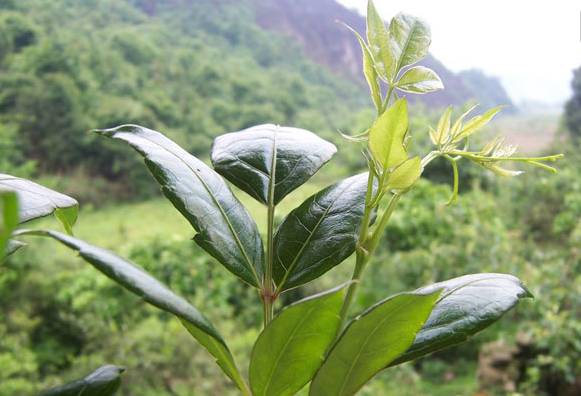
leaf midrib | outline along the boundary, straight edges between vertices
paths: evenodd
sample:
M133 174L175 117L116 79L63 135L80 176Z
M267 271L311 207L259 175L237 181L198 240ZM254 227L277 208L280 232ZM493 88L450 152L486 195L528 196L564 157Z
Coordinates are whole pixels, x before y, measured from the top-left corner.
M259 285L260 281L253 265L248 256L246 251L243 246L229 219L221 205L201 176L182 158L171 150L163 146L159 143L140 134L141 137L146 140L161 148L178 159L180 161L194 174L203 186L212 200L219 209L237 245L253 274L257 285Z

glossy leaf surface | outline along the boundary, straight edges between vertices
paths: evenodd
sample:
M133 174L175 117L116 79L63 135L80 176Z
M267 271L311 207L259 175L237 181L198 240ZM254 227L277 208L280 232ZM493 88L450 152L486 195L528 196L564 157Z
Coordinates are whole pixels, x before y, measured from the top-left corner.
M263 263L263 246L257 226L247 211L233 194L223 178L201 161L158 132L135 125L126 125L97 132L106 136L125 141L143 156L150 171L161 186L164 194L191 224L197 232L194 240L233 273L251 285L258 286L262 277Z
M353 395L370 379L410 347L418 331L426 321L440 292L435 292L431 294L401 294L387 299L375 305L351 322L330 351L325 361L313 379L310 390L310 396L342 396Z
M274 246L275 256L273 270L274 279L279 291L285 290L305 283L315 279L340 263L354 252L364 211L364 204L367 185L368 173L350 177L324 189L310 197L298 207L289 213L277 230L274 239Z
M104 365L82 379L72 382L62 386L56 387L41 393L40 396L110 396L115 394L121 385L121 375L124 371L124 368L112 365Z
M417 66L406 70L402 76L398 81L396 86L399 90L410 93L423 94L432 92L443 89L444 87L438 75L432 70L423 66Z
M262 203L268 204L270 188L273 189L272 203L277 204L288 194L304 183L322 167L338 151L334 145L320 138L311 132L303 129L277 126L272 124L265 124L256 126L237 132L227 133L216 138L212 148L212 162L215 170L235 185L243 190Z
M250 385L255 396L274 396L293 395L309 382L323 361L325 352L335 337L340 325L340 319L339 315L343 300L343 286L332 290L313 296L298 302L284 309L263 331L258 338L253 349L250 366Z
M407 159L407 152L403 142L408 129L408 120L407 103L405 99L400 99L379 116L370 129L369 138L369 147L374 159L385 169L398 165Z
M431 33L428 25L422 20L410 15L400 13L391 20L389 28L390 46L395 59L396 67L396 72L406 66L414 64L426 56L431 42Z
M38 235L51 237L66 246L78 252L79 256L92 265L98 270L128 290L137 295L150 304L179 318L191 334L215 357L218 364L231 379L242 389L245 385L236 367L233 357L221 336L210 322L194 307L188 301L172 292L169 288L130 261L124 259L107 250L89 244L83 241L64 234L52 231L23 231L22 234Z
M19 220L21 223L52 214L57 210L62 209L66 209L70 220L68 226L72 227L76 218L78 203L75 199L28 180L5 174L0 174L0 190L5 190L17 192L19 205Z
M443 348L463 342L473 335L494 323L518 303L521 298L533 297L519 279L511 275L491 273L483 273L464 276L420 288L415 292L428 293L441 288L442 292L428 320L419 332L412 346L392 364L394 365L412 360Z

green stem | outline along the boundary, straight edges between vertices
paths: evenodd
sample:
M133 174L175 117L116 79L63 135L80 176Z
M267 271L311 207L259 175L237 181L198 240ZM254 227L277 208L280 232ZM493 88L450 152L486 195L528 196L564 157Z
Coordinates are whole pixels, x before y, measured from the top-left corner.
M262 296L264 308L264 324L265 328L269 324L273 317L273 309L275 298L273 283L273 278L272 271L273 271L274 231L275 205L269 203L267 214L267 238L266 261L266 266L263 285L263 294Z

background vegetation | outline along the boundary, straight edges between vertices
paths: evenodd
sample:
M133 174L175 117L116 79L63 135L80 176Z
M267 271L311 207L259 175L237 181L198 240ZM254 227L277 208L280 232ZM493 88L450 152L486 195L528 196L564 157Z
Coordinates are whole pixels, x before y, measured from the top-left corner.
M342 141L337 131L360 131L372 115L364 86L331 72L310 60L295 41L262 29L254 22L254 1L220 2L198 0L178 9L172 1L123 0L85 1L0 0L0 171L40 180L79 199L83 207L76 234L132 259L210 314L239 357L248 356L250 343L259 330L260 310L252 291L233 278L191 242L192 229L156 191L156 187L132 152L86 132L91 129L133 122L163 131L196 155L205 155L215 135L265 122L305 127L339 144L341 157L322 170L313 183L284 200L280 215L346 171L362 166L357 147ZM581 126L581 68L574 79L575 94L567 105L560 129L567 156L556 176L534 171L516 179L497 182L479 172L463 172L461 198L456 206L445 206L450 193L447 163L436 163L427 180L406 197L392 221L358 304L365 307L389 294L470 272L496 271L518 274L530 287L537 300L523 303L508 319L463 346L396 369L362 392L371 395L471 395L484 385L490 393L573 395L581 384L581 202L580 155L575 152ZM39 242L0 266L0 395L26 395L83 375L106 361L128 367L125 395L191 395L194 388L206 394L236 394L231 386L223 380L208 356L173 319L150 308L71 255L50 242ZM478 356L485 344L501 339L503 352L514 348L510 381L499 381L497 388L477 379ZM322 280L287 294L288 301L346 280L352 269L347 262ZM426 125L433 121L432 109L418 103L411 111L418 120L411 130L417 140L427 139ZM500 120L498 125L540 133L521 119ZM239 193L260 223L264 224L265 208ZM477 72L470 72L470 81L478 87Z

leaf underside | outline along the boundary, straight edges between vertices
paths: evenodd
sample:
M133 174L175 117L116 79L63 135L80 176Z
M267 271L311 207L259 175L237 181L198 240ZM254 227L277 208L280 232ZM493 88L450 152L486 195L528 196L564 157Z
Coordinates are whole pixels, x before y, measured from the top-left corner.
M82 379L57 387L48 390L41 393L40 396L109 396L114 395L121 385L121 375L125 369L112 365L104 365Z
M335 337L340 325L340 312L343 300L343 294L344 285L331 290L300 301L284 309L263 331L258 338L253 348L249 372L251 388L254 396L292 396L308 383L323 361L325 352Z

